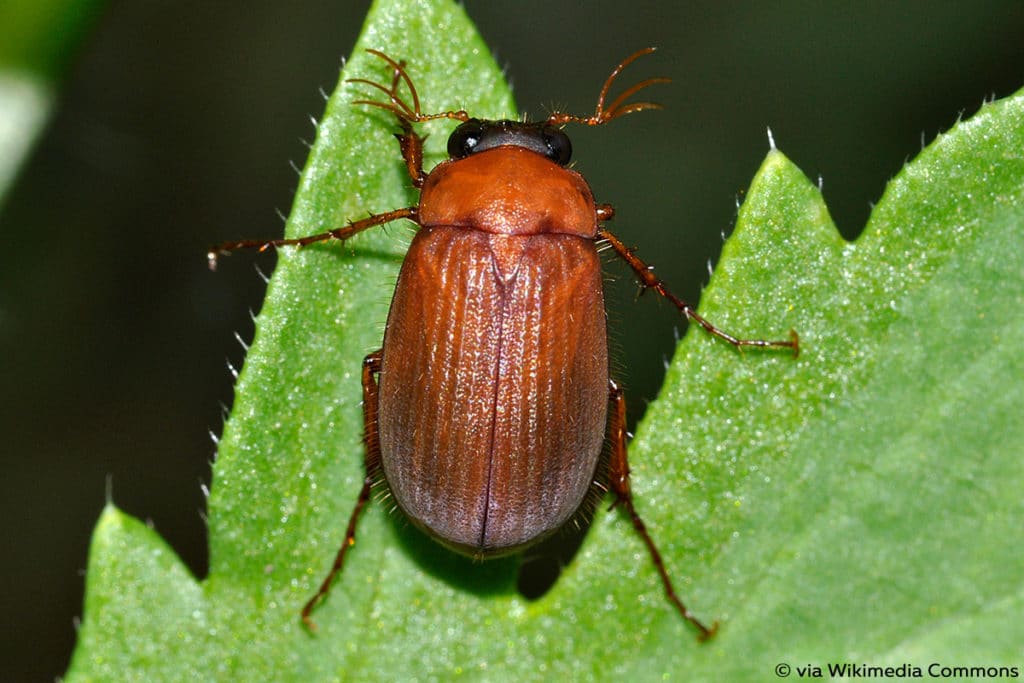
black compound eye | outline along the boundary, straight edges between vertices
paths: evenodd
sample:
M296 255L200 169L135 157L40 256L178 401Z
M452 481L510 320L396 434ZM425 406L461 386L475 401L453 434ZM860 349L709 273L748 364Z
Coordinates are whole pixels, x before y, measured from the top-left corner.
M543 134L543 139L547 149L546 157L562 166L566 165L570 162L572 155L572 145L568 136L563 132L556 128L545 127Z
M472 119L461 124L449 136L447 144L447 151L450 158L459 159L469 156L479 144L484 135L485 129L483 123L476 119Z
M553 162L563 166L568 165L572 155L572 147L569 137L557 127L544 124L506 120L493 120L471 119L457 126L448 138L447 147L449 158L453 160L461 160L471 155L502 147L520 147L541 155Z

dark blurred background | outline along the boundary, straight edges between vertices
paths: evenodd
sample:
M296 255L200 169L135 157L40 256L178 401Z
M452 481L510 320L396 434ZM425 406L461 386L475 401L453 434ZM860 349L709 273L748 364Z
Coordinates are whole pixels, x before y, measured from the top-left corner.
M245 357L233 334L251 339L250 309L260 308L263 284L246 260L215 274L206 270L205 248L226 236L278 234L298 180L289 162L301 167L323 102L317 88L332 90L369 2L215 3L185 2L110 2L95 18L63 67L57 107L0 211L0 369L2 624L0 681L51 680L66 668L80 611L88 542L110 479L118 506L152 523L200 577L206 573L203 483L209 483L210 430L220 433L222 406L231 405L233 383L224 359L239 367ZM1024 3L865 2L839 8L838 3L611 2L561 3L521 0L514 4L466 1L467 9L512 80L521 109L537 114L555 105L588 112L610 67L634 49L656 44L661 51L631 69L630 84L642 76L668 75L674 82L650 92L667 110L630 117L600 130L574 132L577 167L588 177L599 200L616 204L614 228L684 296L696 300L741 196L768 149L767 125L780 148L812 178L824 178L824 194L842 234L855 238L888 180L934 136L993 96L1006 96L1024 85ZM680 324L673 311L650 296L634 302L636 289L625 270L614 267L612 322L634 421L654 396Z

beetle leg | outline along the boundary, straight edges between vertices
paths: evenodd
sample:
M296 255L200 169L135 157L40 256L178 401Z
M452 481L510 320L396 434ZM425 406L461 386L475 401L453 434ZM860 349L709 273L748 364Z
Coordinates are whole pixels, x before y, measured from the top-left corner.
M379 469L380 454L377 424L378 387L375 375L379 373L381 362L381 350L370 354L364 359L362 375L364 426L364 456L365 474L364 481L355 505L350 516L344 540L336 556L330 572L322 582L317 592L303 607L301 613L302 621L309 630L315 631L317 627L311 618L312 611L327 595L336 576L341 572L348 549L355 544L355 534L358 521L370 497L375 472Z
M609 382L612 407L610 422L611 453L609 465L609 484L616 497L613 507L622 506L629 516L634 528L645 544L660 577L667 597L683 617L699 630L699 639L703 641L714 635L718 626L717 622L713 623L710 628L706 626L691 613L678 597L668 574L662 557L635 508L629 481L629 468L627 454L626 406L622 388L611 378Z
M767 348L791 348L795 357L799 355L799 338L795 330L790 330L790 340L778 341L739 338L719 328L698 314L693 306L671 293L663 281L653 274L653 268L645 263L617 237L603 228L599 228L596 238L606 240L623 260L631 267L645 289L652 289L675 305L679 311L689 319L697 323L709 333L741 349L748 346Z
M413 185L416 189L422 189L427 176L423 169L423 142L425 138L416 133L409 121L399 117L399 121L404 133L394 135L399 141L401 153L404 160Z
M404 218L417 222L417 207L407 207L378 214L372 214L363 219L351 222L346 226L321 233L292 239L256 240L247 240L231 242L225 242L214 246L207 253L210 270L216 270L218 258L222 255L227 255L232 251L245 248L257 248L262 252L272 247L277 248L283 246L302 246L331 239L344 241L358 233L370 228Z

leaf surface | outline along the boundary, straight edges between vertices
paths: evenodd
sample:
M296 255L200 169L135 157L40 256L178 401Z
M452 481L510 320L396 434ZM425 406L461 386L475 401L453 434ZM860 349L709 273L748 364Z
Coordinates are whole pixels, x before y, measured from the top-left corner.
M219 450L209 507L211 570L207 580L196 582L154 532L109 506L97 526L89 562L85 618L67 680L449 680L459 676L475 680L746 680L774 677L774 665L839 662L1019 665L1022 653L1024 438L1024 362L1018 348L1024 331L1024 94L993 103L939 138L891 182L860 239L850 244L839 238L818 189L778 151L771 151L755 178L700 309L718 325L741 336L775 337L795 328L802 338L802 355L737 351L694 328L680 344L658 400L650 407L630 449L635 497L684 600L701 618L722 622L718 636L703 646L664 599L656 574L627 520L601 509L581 549L550 592L533 602L516 594L516 560L475 563L443 550L377 503L368 507L343 575L316 614L317 634L303 630L297 615L331 564L362 481L360 361L379 344L390 293L410 231L401 225L280 255ZM438 2L377 2L343 77L387 78L386 68L361 50L371 46L406 59L427 111L459 107L484 117L513 116L514 106L491 56L460 9ZM291 236L320 232L365 214L415 204L386 113L350 104L367 95L365 87L343 82L328 104L286 229ZM427 166L441 159L447 123L431 128Z

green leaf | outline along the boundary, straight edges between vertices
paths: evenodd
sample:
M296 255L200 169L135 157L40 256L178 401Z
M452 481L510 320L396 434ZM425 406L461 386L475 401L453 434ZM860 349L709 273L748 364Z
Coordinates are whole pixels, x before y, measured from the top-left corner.
M780 153L772 150L755 179L701 306L705 316L743 337L801 334L802 354L739 352L695 329L681 342L658 401L652 405L630 449L636 501L688 606L722 630L703 646L664 599L658 577L632 528L618 513L599 512L581 550L548 594L530 602L515 592L516 560L475 563L439 548L379 504L370 504L344 572L316 614L317 634L304 631L297 615L330 566L361 483L360 361L379 345L389 296L410 231L404 225L280 255L219 450L209 507L211 571L202 583L191 578L155 533L109 506L97 526L88 568L86 612L68 680L446 680L451 679L744 680L773 678L777 662L798 666L848 661L875 664L1019 665L1024 639L1022 525L1024 365L1017 342L1024 333L1024 255L1019 247L1024 223L1024 94L992 104L930 146L891 183L861 238L851 245L838 237L818 190ZM515 114L495 64L462 12L449 2L410 3L377 2L343 77L386 78L386 68L361 50L370 46L406 60L428 111L460 107L487 118ZM350 104L367 95L364 87L343 82L329 102L286 229L290 235L316 233L362 215L415 203L386 113ZM446 125L431 127L428 166L442 156Z

